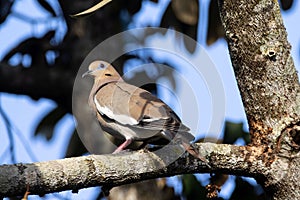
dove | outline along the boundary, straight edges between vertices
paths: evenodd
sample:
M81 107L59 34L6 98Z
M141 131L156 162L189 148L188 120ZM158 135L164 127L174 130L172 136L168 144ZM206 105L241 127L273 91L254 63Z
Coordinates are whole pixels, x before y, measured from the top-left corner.
M94 81L89 97L88 103L96 115L102 129L117 139L124 141L113 153L118 153L124 150L131 144L136 141L141 141L146 144L161 145L165 145L169 143L173 140L179 141L184 148L193 156L200 159L205 162L208 162L191 143L195 137L190 133L190 129L182 123L180 119L174 111L166 104L161 100L147 91L143 89L127 83L123 79L120 75L110 63L100 60L96 60L89 65L88 70L81 77L89 76L93 77Z

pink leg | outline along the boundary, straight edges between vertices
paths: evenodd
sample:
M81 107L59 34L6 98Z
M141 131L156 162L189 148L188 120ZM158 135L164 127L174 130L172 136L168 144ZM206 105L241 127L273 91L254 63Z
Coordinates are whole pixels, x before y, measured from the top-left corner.
M128 139L118 147L113 153L114 154L118 153L124 150L128 145L132 143L133 140L132 139Z

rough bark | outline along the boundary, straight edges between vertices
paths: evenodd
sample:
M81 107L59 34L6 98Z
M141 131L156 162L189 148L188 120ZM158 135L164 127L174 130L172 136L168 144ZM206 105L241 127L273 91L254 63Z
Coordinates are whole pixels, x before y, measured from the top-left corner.
M118 199L127 200L151 200L155 199L164 200L179 200L181 199L179 195L175 193L174 188L167 185L166 178L162 178L158 179L153 179L136 183L132 184L123 185L121 186L112 188L109 193L108 200L120 200Z
M196 173L218 172L255 177L260 177L264 170L264 161L260 159L263 149L255 147L247 147L222 144L204 143L198 145L200 152L210 161L211 169L201 161L188 154L185 154L177 160L169 165L167 164L169 159L175 159L171 156L176 156L177 146L170 145L160 154L141 151L118 154L119 155L94 155L51 161L26 164L4 165L0 166L0 197L22 195L26 192L27 184L29 187L30 194L37 194L41 195L49 193L67 190L72 190L76 192L78 189L95 186L104 186L108 188L115 186L161 177L171 176L179 174Z
M225 30L233 67L245 109L247 117L252 141L252 145L264 147L266 152L269 152L269 165L266 165L266 179L262 183L270 193L274 199L300 199L299 169L300 162L299 157L299 142L300 112L300 89L299 82L292 58L290 52L291 46L287 40L287 34L281 16L278 1L268 0L236 1L229 0L219 1L221 16Z

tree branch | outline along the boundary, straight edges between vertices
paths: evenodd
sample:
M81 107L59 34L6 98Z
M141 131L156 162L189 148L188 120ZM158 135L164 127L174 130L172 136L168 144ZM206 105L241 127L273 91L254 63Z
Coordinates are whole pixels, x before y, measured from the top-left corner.
M225 30L231 58L238 85L242 98L246 113L252 138L252 142L257 145L263 144L271 146L278 138L284 129L290 125L299 122L300 118L300 88L296 70L290 52L291 46L287 40L287 35L280 12L279 2L271 0L261 1L257 0L245 1L239 1L225 0L219 1L221 16Z
M210 161L211 169L201 161L186 153L174 162L168 165L166 164L176 156L176 148L178 151L178 146L172 145L168 145L164 150L159 153L155 152L145 152L142 150L135 152L130 152L113 155L94 155L28 164L4 165L0 166L0 197L10 196L23 195L26 191L28 184L29 186L30 194L37 194L41 195L49 193L67 190L77 191L78 189L95 186L103 186L110 187L137 182L144 180L181 174L214 172L256 177L262 177L261 174L265 174L264 169L267 163L262 159L263 150L256 147L239 146L222 144L206 143L197 144L200 152Z
M27 95L35 99L44 98L48 98L53 100L62 105L71 113L72 107L72 100L71 102L73 84L76 74L72 74L70 70L63 70L62 66L49 67L39 66L34 66L29 68L25 68L21 66L14 67L0 61L0 75L1 79L0 84L0 92L6 92L16 94L22 94Z
M287 40L287 35L280 12L278 1L270 0L255 0L243 1L219 0L219 6L222 20L225 31L232 63L235 74L245 109L248 122L253 146L266 146L265 150L270 154L269 158L270 164L265 167L269 174L265 181L260 182L274 199L299 199L300 193L299 173L300 159L299 155L300 145L300 140L298 140L300 132L300 88L299 81L290 51L291 46Z

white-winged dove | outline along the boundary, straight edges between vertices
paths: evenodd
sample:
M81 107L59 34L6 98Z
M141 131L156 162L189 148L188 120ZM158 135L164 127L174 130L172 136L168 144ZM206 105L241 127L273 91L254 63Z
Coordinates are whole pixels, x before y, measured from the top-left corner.
M89 66L89 70L81 76L90 75L94 77L94 83L89 98L89 104L95 112L98 120L103 130L107 132L116 138L126 140L113 152L116 153L121 151L134 141L142 141L147 144L168 144L173 138L179 139L181 143L189 153L203 161L207 162L190 143L195 138L189 132L189 128L183 125L174 111L162 101L149 92L145 90L129 84L124 81L116 70L108 63L104 61L94 61Z

